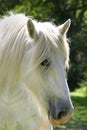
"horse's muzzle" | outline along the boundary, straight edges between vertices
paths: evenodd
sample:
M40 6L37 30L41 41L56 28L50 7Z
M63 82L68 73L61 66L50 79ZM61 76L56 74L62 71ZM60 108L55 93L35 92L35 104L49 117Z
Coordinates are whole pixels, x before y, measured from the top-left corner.
M65 116L61 116L61 118L57 120L53 119L53 117L51 116L49 116L50 123L53 125L58 125L66 123L70 118L72 114L73 113L69 113L69 114Z
M73 110L74 109L72 103L67 102L69 103L62 101L64 102L62 102L55 104L56 103L50 104L50 105L48 113L48 117L51 124L53 125L57 125L66 123L70 118L72 116Z

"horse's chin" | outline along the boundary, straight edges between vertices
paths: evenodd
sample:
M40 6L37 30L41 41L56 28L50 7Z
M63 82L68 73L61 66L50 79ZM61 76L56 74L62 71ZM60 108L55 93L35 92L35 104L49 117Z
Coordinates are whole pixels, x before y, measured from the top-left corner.
M73 113L69 113L68 115L63 117L60 119L56 120L51 117L53 116L49 116L49 120L52 125L55 126L60 125L65 123L71 118L72 114Z

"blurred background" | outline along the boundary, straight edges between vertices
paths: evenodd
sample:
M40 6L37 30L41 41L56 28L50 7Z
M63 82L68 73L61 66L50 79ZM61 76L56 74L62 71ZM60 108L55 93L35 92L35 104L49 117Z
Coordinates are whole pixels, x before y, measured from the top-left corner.
M54 130L65 130L63 129L70 130L87 130L87 0L0 0L0 17L1 17L7 13L8 11L12 11L16 13L24 13L27 15L33 16L35 18L41 21L49 21L53 22L58 25L64 22L69 18L71 19L72 23L70 29L68 33L69 40L71 41L70 44L70 68L68 72L68 82L71 93L71 96L75 109L74 113L71 119L68 123L61 126L58 126L58 128L54 128Z

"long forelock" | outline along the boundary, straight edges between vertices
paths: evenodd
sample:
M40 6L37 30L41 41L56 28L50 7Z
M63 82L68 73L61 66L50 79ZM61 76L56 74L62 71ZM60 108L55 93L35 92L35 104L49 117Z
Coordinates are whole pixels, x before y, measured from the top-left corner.
M41 60L43 56L47 56L47 52L48 50L53 51L58 50L58 49L62 51L65 61L65 67L67 67L68 69L69 65L69 49L68 40L66 36L65 34L65 36L61 36L57 29L56 29L57 27L51 23L47 22L43 23L38 23L40 24L39 28L40 34L38 42L37 46L38 45L37 49L35 53L36 56L38 51L38 55L40 55L39 57ZM61 44L61 48L59 48L60 46ZM52 56L51 54L50 56Z
M39 39L37 41L35 46L33 46L33 47L35 51L34 51L32 56L31 59L32 61L32 58L34 62L33 63L34 68L35 67L39 65L43 60L51 56L50 53L50 49L47 43L47 42L46 38L42 32L41 31Z

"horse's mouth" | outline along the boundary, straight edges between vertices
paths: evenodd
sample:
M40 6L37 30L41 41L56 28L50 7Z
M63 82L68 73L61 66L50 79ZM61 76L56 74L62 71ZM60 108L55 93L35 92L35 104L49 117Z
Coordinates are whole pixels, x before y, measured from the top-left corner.
M72 113L67 114L69 115L64 116L60 119L56 120L51 117L53 116L49 116L49 120L52 125L54 126L66 123L70 118L72 115Z

